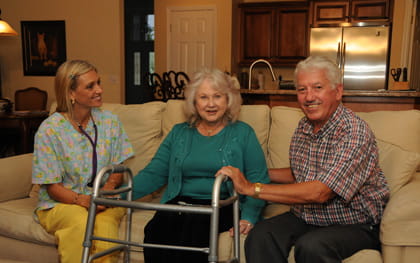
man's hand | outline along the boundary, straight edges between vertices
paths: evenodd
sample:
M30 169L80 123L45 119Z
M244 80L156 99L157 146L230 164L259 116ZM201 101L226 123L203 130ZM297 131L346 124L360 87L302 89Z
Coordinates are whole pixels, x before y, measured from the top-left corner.
M216 174L216 176L220 174L223 174L229 177L233 182L235 189L239 194L252 196L254 193L254 188L253 183L247 180L243 174L238 168L230 166L223 166Z

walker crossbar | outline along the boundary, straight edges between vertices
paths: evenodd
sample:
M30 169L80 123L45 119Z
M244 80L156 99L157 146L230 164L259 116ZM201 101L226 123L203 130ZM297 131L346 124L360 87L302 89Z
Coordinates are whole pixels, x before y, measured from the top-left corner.
M234 247L234 257L228 262L239 262L239 202L237 192L233 191L232 196L224 200L220 200L220 192L221 184L229 178L224 175L220 175L216 176L213 188L211 205L175 204L160 204L145 202L133 202L132 198L133 178L131 170L127 167L122 165L110 165L100 170L94 181L92 192L91 203L89 208L83 248L82 263L87 263L97 258L107 255L116 251L125 251L124 263L130 263L130 257L131 247L144 247L202 252L208 254L208 261L212 263L216 263L218 259L218 232L219 210L222 207L233 204ZM165 211L205 214L210 215L210 236L209 247L194 247L133 242L131 239L131 234L132 214L134 209ZM93 232L96 216L96 211L97 205L127 208L126 227L126 235L125 240L116 239L94 236ZM113 173L123 173L125 177L126 185L115 190L107 191L100 190L101 184L103 177ZM103 251L90 255L90 250L93 240L96 240L120 244ZM126 200L121 200L114 197L122 193L126 193Z

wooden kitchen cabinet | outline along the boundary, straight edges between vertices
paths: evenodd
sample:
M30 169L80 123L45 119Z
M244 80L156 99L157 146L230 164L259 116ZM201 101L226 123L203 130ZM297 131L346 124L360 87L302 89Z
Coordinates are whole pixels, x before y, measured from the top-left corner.
M270 8L242 8L241 33L241 53L243 61L250 60L254 60L260 58L268 59L272 57L274 53L275 40L274 36L275 32L274 28L275 24L275 11Z
M367 22L391 22L392 14L391 10L392 8L392 0L353 0L341 1L319 0L311 1L312 22L312 26L319 26L331 24Z
M299 61L306 58L308 54L309 38L309 8L283 8L278 10L277 17L277 21L278 31L276 32L278 37L277 39L276 54L274 55L274 59L279 61L280 64L291 64L293 65Z
M377 22L375 21L384 22L391 22L392 15L391 8L392 0L375 1L371 0L356 0L358 1L353 0L351 6L351 13L350 22Z
M309 6L307 2L277 2L275 3L255 3L241 4L240 43L240 64L248 66L254 61L261 58L268 60L273 65L293 66L299 61L307 57L308 52L309 34Z

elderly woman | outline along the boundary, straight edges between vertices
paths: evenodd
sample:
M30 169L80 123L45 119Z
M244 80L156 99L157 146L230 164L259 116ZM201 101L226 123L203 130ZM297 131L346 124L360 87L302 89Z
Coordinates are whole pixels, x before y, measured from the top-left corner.
M134 153L121 124L116 116L99 108L102 104L102 96L103 90L100 84L100 78L96 68L88 62L80 60L74 60L63 63L58 69L55 80L55 90L57 102L57 110L41 124L35 138L33 168L33 183L41 185L36 215L41 225L58 239L58 249L61 263L68 263L81 262L83 248L82 244L84 235L91 195L91 190L89 186L100 169L108 165L121 163ZM99 205L94 231L96 235L117 238L119 222L126 211L122 208L107 208ZM102 188L110 190L118 186L122 180L122 174L111 174ZM109 243L98 241L93 244L94 253L109 247ZM94 262L117 262L116 254L99 259Z
M187 122L175 125L163 142L152 160L134 179L134 198L139 198L163 186L168 185L160 202L174 204L180 203L197 204L211 204L212 188L216 172L223 167L230 166L240 169L250 181L269 182L268 175L263 152L253 129L247 124L238 120L241 101L239 90L236 86L237 81L219 70L209 70L205 69L195 74L185 91L185 107L187 118ZM170 212L157 212L154 217L145 228L145 242L175 245L202 246L208 246L210 217L206 215ZM208 262L207 255L201 252L190 252L150 248L144 248L145 262ZM241 215L240 232L246 234L258 220L266 202L241 195L240 203ZM220 212L219 232L227 231L232 228L232 207L223 207ZM222 185L221 192L221 198L227 198L233 186L228 182Z

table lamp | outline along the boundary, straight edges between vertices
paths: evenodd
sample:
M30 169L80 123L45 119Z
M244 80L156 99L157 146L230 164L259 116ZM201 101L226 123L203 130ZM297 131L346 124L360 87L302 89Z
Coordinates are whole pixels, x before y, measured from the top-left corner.
M0 36L17 36L18 34L7 22L1 19L1 8L0 11ZM2 96L2 88L1 71L1 66L0 68L0 99Z

